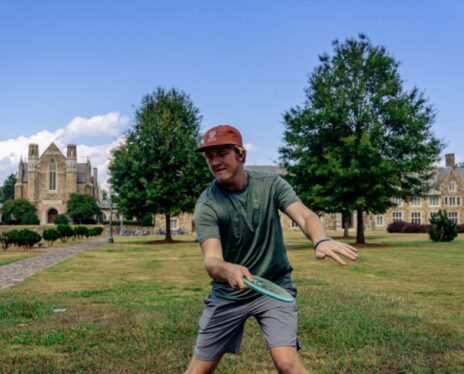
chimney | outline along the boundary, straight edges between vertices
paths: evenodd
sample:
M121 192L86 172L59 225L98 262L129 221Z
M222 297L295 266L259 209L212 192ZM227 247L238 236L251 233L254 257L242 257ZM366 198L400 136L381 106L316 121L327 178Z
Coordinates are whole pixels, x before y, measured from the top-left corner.
M445 159L446 167L448 167L455 168L456 166L455 161L455 157L454 153L450 153L445 155Z

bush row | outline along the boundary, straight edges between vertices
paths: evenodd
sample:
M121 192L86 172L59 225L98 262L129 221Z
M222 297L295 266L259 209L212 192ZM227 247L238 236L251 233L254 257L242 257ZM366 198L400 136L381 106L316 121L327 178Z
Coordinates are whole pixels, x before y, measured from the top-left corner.
M39 243L42 239L48 242L51 247L55 241L59 239L64 242L71 238L79 238L97 236L101 235L103 231L103 227L98 227L88 228L84 226L77 226L73 228L67 224L61 224L54 228L50 228L44 229L42 236L34 231L27 229L12 230L0 234L0 241L2 248L6 250L9 247L13 245L25 248L32 248L34 245Z
M410 223L402 221L396 221L388 225L387 230L390 233L428 233L432 225L428 224L420 224ZM457 224L456 227L458 233L464 233L464 224Z

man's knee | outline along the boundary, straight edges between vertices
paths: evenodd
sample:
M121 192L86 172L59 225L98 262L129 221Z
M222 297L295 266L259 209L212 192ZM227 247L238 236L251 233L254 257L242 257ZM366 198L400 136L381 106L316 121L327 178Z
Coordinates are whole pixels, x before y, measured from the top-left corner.
M271 349L271 355L274 362L275 366L279 373L284 374L308 373L305 369L296 352L296 349L288 347L281 347L277 348Z
M194 357L193 357L189 365L185 374L210 374L214 373L215 370L218 365L220 360L214 361L207 361L199 360Z

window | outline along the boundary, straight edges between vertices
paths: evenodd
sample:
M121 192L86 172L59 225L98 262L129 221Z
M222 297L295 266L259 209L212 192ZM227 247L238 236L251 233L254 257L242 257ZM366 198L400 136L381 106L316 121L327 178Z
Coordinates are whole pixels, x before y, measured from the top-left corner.
M438 215L438 212L430 212L429 215L429 219L431 219L435 216Z
M396 198L392 198L392 202L397 206L402 206L402 202L401 198L400 198L394 197Z
M398 221L402 221L402 212L394 211L396 212L392 212L392 221L394 222Z
M421 224L421 213L419 212L412 212L411 215L411 223L417 224Z
M170 228L173 230L177 230L178 228L178 219L177 219L173 218L175 219L170 219Z
M458 224L458 212L448 212L448 217L453 223Z
M456 192L456 185L455 181L450 181L448 184L448 191L451 192Z
M56 170L57 168L54 159L51 159L49 165L49 180L48 187L49 185L49 190L56 191Z
M384 216L382 215L377 215L375 219L376 219L376 226L384 226Z
M444 199L444 205L447 206L460 206L461 204L461 197L459 196L445 196Z
M439 197L437 196L429 196L429 206L439 206Z
M411 197L410 204L412 206L417 207L421 206L421 198L419 197L413 197L412 199Z
M298 226L296 222L292 220L291 224L291 228L298 228Z

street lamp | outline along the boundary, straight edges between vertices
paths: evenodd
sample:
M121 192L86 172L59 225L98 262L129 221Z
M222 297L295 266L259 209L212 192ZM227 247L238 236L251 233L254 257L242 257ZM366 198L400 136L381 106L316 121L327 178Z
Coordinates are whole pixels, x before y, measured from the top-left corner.
M110 186L109 195L110 210L109 225L109 234L108 243L114 243L112 225L112 216L113 212L112 197L112 190Z

